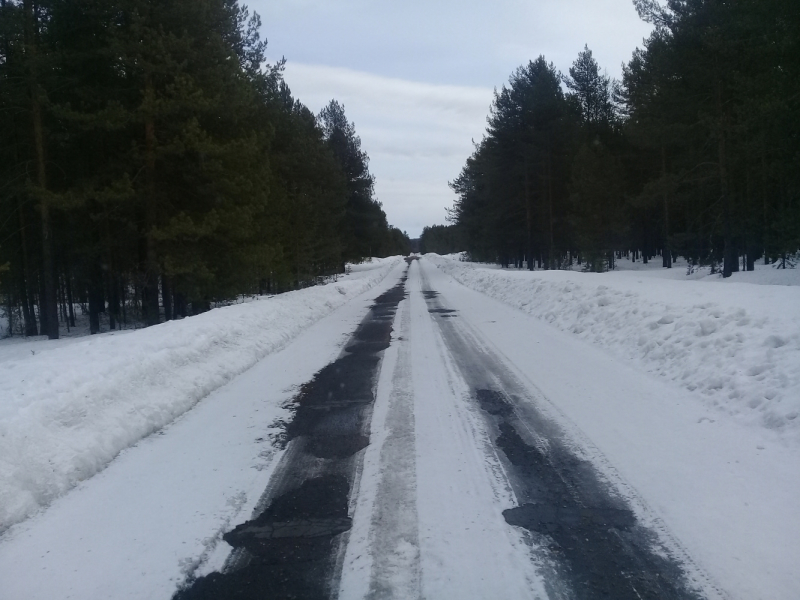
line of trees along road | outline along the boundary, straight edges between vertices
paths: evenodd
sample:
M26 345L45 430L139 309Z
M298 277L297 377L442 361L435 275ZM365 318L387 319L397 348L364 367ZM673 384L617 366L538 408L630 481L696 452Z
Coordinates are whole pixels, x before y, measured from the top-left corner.
M59 321L74 324L75 305L87 306L92 333L100 329L100 313L106 313L111 329L130 319L150 324L204 310L211 302L233 298L239 294L290 290L344 269L344 262L407 252L408 237L388 225L384 211L374 197L367 156L342 106L333 100L317 117L294 98L282 78L283 63L266 65L266 43L259 39L260 19L232 0L0 0L0 269L0 284L12 327L29 335L59 336Z
M645 261L659 255L667 268L675 256L684 256L694 265L711 265L727 276L741 267L751 271L759 258L786 268L800 247L800 4L795 0L669 0L665 6L654 0L633 0L641 17L654 25L654 31L624 68L621 83L604 75L586 47L564 77L543 56L514 71L508 84L495 93L486 133L451 186L458 196L450 215L464 247L477 260L555 269L578 263L595 272L613 268L615 258L630 254ZM430 239L442 239L445 231L429 232Z
M424 253L433 252L441 255L453 253L462 251L464 247L464 242L461 229L455 225L434 225L424 227L421 235L419 239L419 252Z

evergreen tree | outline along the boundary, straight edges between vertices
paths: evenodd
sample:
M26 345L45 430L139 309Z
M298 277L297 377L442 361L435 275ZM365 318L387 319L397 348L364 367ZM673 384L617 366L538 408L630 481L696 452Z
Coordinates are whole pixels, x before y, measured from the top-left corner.
M595 136L613 128L617 121L615 109L612 99L612 80L605 74L601 74L598 64L594 58L590 49L586 46L569 70L569 75L564 77L564 82L573 98L579 107L582 121L591 136Z
M347 242L344 246L344 260L357 261L380 252L381 245L388 233L388 224L380 203L374 197L374 179L368 170L369 161L368 154L361 149L361 139L356 135L354 123L348 121L343 106L333 99L320 113L319 120L325 138L344 174L347 193L346 213L343 225Z
M571 160L575 115L567 103L560 86L561 76L543 56L512 73L508 84L495 94L486 135L458 178L450 184L459 197L451 217L463 232L469 252L483 260L499 260L503 264L521 265L524 261L531 270L537 262L550 269L559 266L569 245L568 193L565 173Z
M457 225L435 225L433 226L425 226L420 238L420 252L425 253L431 252L443 255L463 251L464 244L461 238L461 232Z
M720 0L634 0L638 13L656 28L624 68L621 85L604 75L586 46L563 79L568 91L562 101L549 89L541 60L517 70L506 87L496 94L486 135L451 185L457 196L450 217L464 237L464 244L475 259L532 267L535 261L551 268L587 260L589 269L604 270L623 254L646 261L660 253L664 267L671 267L674 255L684 255L692 265L707 265L727 276L740 268L753 269L756 258L788 267L800 247L800 83L800 7L787 0L724 2ZM553 166L543 177L541 165Z
M22 333L58 335L59 318L67 328L74 325L76 305L89 312L90 331L124 326L129 320L149 324L198 312L243 293L272 292L304 286L342 270L344 261L407 248L407 236L389 226L375 198L367 158L342 110L327 130L291 93L282 80L283 61L267 66L257 18L233 0L41 0L0 0L0 201L4 221L0 222L0 266L9 265L0 283L7 309Z

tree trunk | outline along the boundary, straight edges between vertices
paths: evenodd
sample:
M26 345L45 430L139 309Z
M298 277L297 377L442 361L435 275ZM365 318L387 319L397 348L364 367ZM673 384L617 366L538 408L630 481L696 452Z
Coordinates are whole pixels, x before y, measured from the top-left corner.
M27 337L33 335L33 336L37 335L36 330L36 324L32 309L28 301L28 296L26 283L24 275L20 271L19 282L20 302L22 310L22 314L24 322L23 335ZM31 325L33 326L33 330L31 330Z
M148 72L145 78L145 104L146 108L145 129L145 144L146 197L145 216L145 242L146 248L144 292L143 296L145 319L147 325L158 324L160 320L159 311L159 264L156 245L155 232L157 225L158 209L155 194L155 159L156 143L155 124L153 115L155 99L155 91L151 76Z
M98 295L94 289L90 289L88 296L89 312L90 334L96 334L100 332L100 324L99 315L100 313L98 300L97 299Z
M90 323L90 333L95 334L100 332L100 321L99 316L101 312L104 312L105 298L102 269L98 260L93 259L91 269L88 294Z
M122 318L123 326L127 326L127 322L126 293L127 283L124 275L119 278L120 300Z
M42 252L43 296L40 300L40 320L42 324L42 333L46 333L49 339L58 339L59 331L55 276L53 259L49 202L46 196L47 187L44 137L41 108L41 92L36 75L37 49L35 16L32 0L25 0L23 4L24 11L26 51L29 62L28 71L32 133L35 152L36 182L39 192L42 234Z
M664 247L662 253L662 265L666 268L672 268L672 259L671 250L669 242L670 229L669 224L669 195L667 185L666 155L663 143L661 147L662 171L663 206L664 214Z
M65 276L65 280L68 308L69 322L71 327L75 327L74 303L72 289L71 278L68 270Z
M45 295L44 278L40 269L37 273L38 289L37 302L40 330L40 335L45 335L48 330L47 322L48 318L48 313L44 310L43 299Z
M549 250L548 269L555 269L556 267L554 263L554 227L553 204L552 175L552 151L549 136L548 139L547 175L548 189L549 224Z
M26 227L22 204L18 201L18 207L20 226L21 257L23 264L23 268L20 277L20 284L21 300L23 307L23 314L25 322L25 336L38 336L38 331L33 299L34 291L32 287L34 278L30 268L30 263L28 257Z
M641 250L642 264L648 264L649 258L649 238L648 233L646 225L643 230L644 235L642 239L643 241Z
M13 337L14 327L14 300L13 296L10 291L6 296L7 305L6 306L6 312L8 324L7 334L9 337Z
M172 296L168 277L162 272L161 280L162 282L162 294L165 317L165 321L173 320Z
M184 294L179 292L174 294L174 318L186 318L186 302Z
M120 316L119 305L119 293L118 276L116 268L117 263L113 249L108 207L108 203L103 203L103 228L104 278L105 293L108 303L109 329L113 331L117 329Z
M717 106L720 119L718 134L718 157L719 165L720 197L723 213L723 234L724 238L723 255L723 278L730 277L733 272L738 269L738 260L736 259L733 239L731 205L729 191L726 146L726 118L723 112L721 83L717 85Z
M533 256L533 248L532 229L533 225L532 220L532 203L530 191L527 154L525 160L525 178L524 182L525 188L526 218L527 240L527 264L528 270L533 271L534 269Z
M68 333L70 328L67 315L66 300L66 296L63 283L61 277L59 277L57 283L57 289L60 318L61 322L65 323Z
M766 156L766 141L762 136L761 153L761 183L762 191L762 236L763 236L762 243L764 255L764 265L769 264L770 257L769 254L770 238L769 234L768 211L767 171Z
M109 330L113 330L117 329L117 322L118 308L116 300L116 292L115 277L113 273L108 273L106 279L106 293L109 306L108 310L109 322Z

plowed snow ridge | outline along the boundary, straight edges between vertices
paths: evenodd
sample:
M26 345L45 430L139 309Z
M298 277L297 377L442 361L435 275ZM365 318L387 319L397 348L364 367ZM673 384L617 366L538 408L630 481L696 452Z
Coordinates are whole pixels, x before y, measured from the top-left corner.
M640 272L616 272L596 274L567 271L532 271L501 270L427 253L426 257L465 286L508 304L628 360L697 394L709 405L748 424L767 427L795 445L800 439L800 286L758 285L747 283L664 279Z
M352 267L354 272L334 282L248 303L215 309L205 314L121 335L101 335L33 354L23 348L19 357L0 362L0 532L25 518L83 480L103 469L118 453L172 422L204 397L250 367L266 355L279 350L308 327L358 295L378 284L401 260L398 256Z

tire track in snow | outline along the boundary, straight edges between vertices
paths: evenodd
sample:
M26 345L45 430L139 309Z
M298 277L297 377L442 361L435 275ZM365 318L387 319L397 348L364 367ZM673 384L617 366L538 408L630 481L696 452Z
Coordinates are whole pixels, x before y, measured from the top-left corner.
M374 390L384 351L390 347L392 327L397 307L405 295L405 274L396 286L378 297L339 358L319 371L310 382L304 384L295 400L296 412L285 430L289 445L252 519L237 526L222 537L234 549L222 570L196 579L174 596L175 600L234 598L293 598L314 600L336 596L343 558L351 525L352 498L358 496L364 447L369 445L369 425L373 414Z
M504 363L469 325L456 320L428 284L423 271L423 284L429 306L446 345L462 375L472 390L472 402L480 406L500 448L520 506L504 512L507 522L527 531L547 584L548 596L556 598L609 598L638 600L642 598L695 599L700 597L686 577L684 566L658 544L657 536L639 523L629 505L596 470L592 464L581 457L558 426L537 409L535 400Z
M403 300L400 305L394 327L395 335L391 346L385 354L378 383L369 445L365 455L359 494L354 511L354 519L343 567L339 599L369 598L374 599L400 598L411 599L420 597L420 576L416 489L415 426L409 345L410 307L408 300Z
M506 524L501 511L514 505L515 499L498 459L493 453L484 423L464 400L469 396L469 389L455 365L430 314L423 293L420 262L413 263L409 275L409 301L411 314L410 343L416 437L417 481L422 598L496 599L519 600L545 597L541 581L534 569L522 533Z

